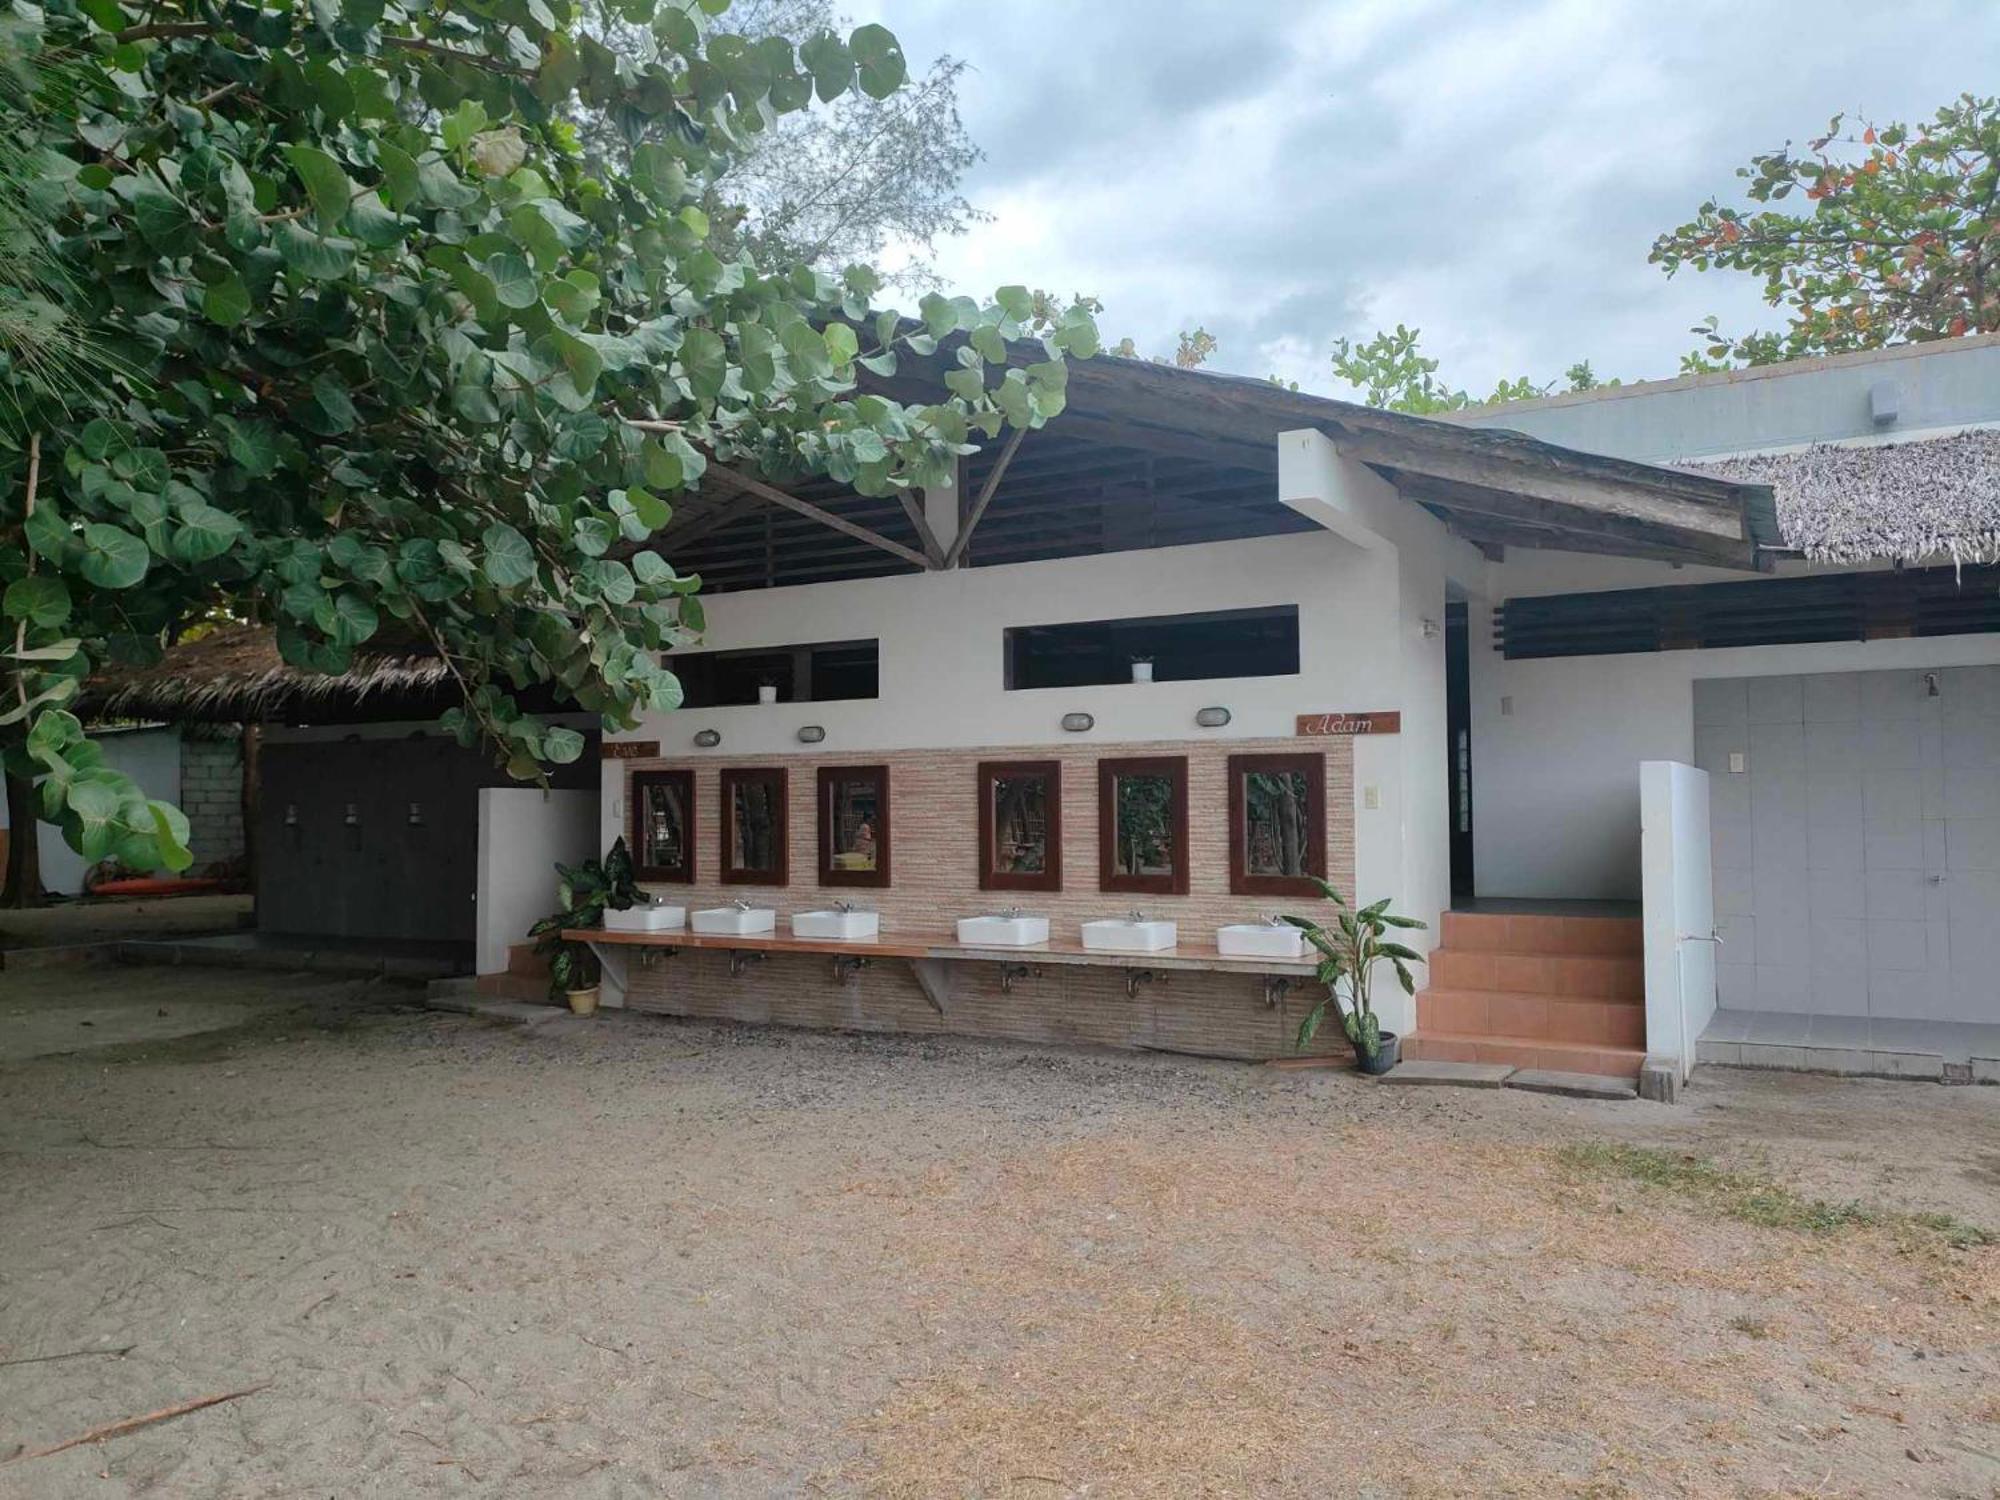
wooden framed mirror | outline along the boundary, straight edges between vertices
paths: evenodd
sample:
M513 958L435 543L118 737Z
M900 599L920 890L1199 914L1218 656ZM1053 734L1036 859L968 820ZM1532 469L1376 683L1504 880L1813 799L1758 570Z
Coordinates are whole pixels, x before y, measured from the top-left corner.
M890 777L887 765L823 766L817 772L819 883L824 886L887 887L891 879Z
M789 879L788 778L784 767L723 769L720 774L721 881L726 884L785 886Z
M644 882L690 883L694 880L696 836L694 776L692 770L657 770L634 772L629 789L631 851L636 879Z
M1237 894L1318 896L1312 877L1326 874L1325 756L1318 753L1235 754L1228 758L1229 796L1230 890Z
M1031 761L984 761L977 766L979 887L985 890L1060 891L1062 882L1061 764L1056 760Z
M1110 758L1099 762L1099 816L1100 890L1111 892L1186 894L1189 888L1187 761L1185 757Z

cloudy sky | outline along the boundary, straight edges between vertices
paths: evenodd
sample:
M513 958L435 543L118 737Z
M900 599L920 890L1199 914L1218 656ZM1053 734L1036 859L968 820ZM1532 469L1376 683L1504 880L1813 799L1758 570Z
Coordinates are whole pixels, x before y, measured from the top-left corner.
M962 0L850 0L843 8L895 30L916 68L947 51L972 64L961 95L967 128L986 153L966 192L993 220L943 248L939 267L955 288L978 295L1014 281L1100 296L1106 333L1167 353L1178 329L1203 325L1221 340L1216 366L1344 395L1327 362L1331 341L1403 322L1420 329L1445 378L1481 394L1501 377L1553 378L1578 357L1625 379L1673 376L1693 323L1712 312L1736 329L1771 322L1750 278L1722 272L1666 278L1645 259L1655 233L1687 220L1708 194L1735 195L1734 169L1754 151L1813 136L1842 108L1880 120L1921 118L1961 92L2000 85L2000 14L1990 0L1905 0L1894 7L1832 0Z

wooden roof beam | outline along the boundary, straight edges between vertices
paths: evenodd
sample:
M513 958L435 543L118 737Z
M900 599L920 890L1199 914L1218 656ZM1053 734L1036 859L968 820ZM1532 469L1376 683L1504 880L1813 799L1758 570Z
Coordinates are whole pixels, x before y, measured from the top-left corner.
M722 465L710 464L711 470L730 477L748 493L899 558L919 568L930 569L931 562L924 554L827 510L798 498L739 471Z

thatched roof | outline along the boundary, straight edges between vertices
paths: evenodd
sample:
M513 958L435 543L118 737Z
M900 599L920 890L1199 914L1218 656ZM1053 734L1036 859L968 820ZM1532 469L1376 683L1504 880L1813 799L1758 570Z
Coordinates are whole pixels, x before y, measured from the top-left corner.
M148 667L107 666L93 677L77 711L89 720L136 719L182 722L227 722L265 720L291 722L347 722L435 716L454 699L447 668L434 656L403 654L358 655L350 671L336 676L316 673L284 663L270 628L230 624L170 647L161 663Z
M1690 467L1733 479L1771 484L1784 540L1815 562L1844 563L1885 560L1913 563L1942 556L1962 564L2000 561L2000 431L1974 430L1941 437L1867 446L1814 445L1801 451L1689 463Z

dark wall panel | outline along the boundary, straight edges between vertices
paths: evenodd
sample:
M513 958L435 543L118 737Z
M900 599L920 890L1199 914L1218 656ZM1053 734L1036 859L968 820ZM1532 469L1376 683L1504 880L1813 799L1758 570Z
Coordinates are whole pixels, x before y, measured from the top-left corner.
M478 790L485 785L514 785L480 752L466 750L440 735L418 737L265 745L261 748L257 849L257 898L259 927L268 932L358 938L472 942L474 936ZM595 787L598 761L594 733L585 757L555 778L559 786Z

